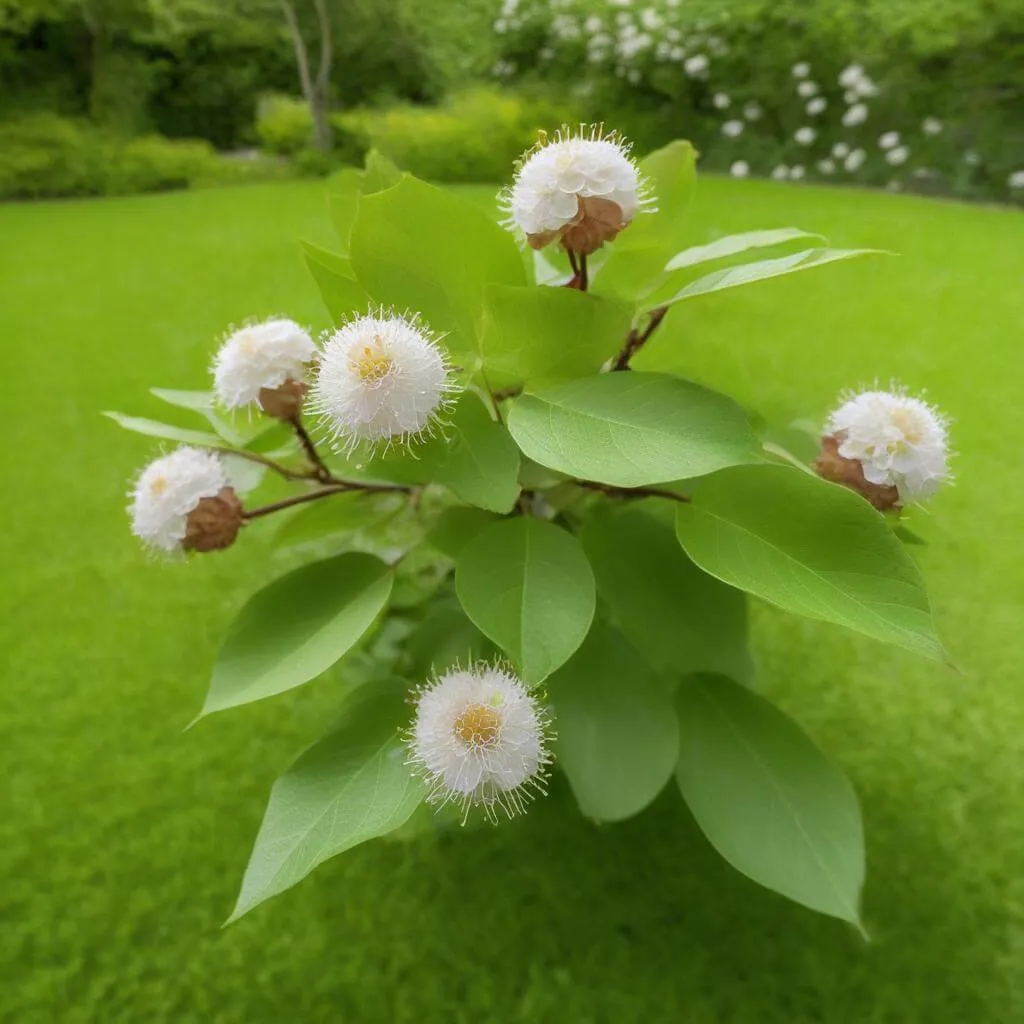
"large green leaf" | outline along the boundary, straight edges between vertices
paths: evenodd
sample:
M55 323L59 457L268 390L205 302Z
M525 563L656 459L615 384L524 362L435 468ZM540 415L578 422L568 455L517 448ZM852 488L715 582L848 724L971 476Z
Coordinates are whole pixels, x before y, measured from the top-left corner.
M586 523L580 538L596 577L599 597L605 602L619 628L655 667L676 673L717 672L748 682L753 671L747 647L746 599L742 593L701 571L682 551L670 526L637 509L629 509L593 517Z
M364 184L364 173L356 168L343 168L328 179L327 201L329 213L339 242L340 256L348 258L351 230L357 212L359 200Z
M631 324L634 310L632 303L599 297L572 289L492 285L487 290L487 321L481 344L481 354L489 383L493 386L524 382L536 387L573 379L598 372L603 364L622 348Z
M547 688L556 717L556 758L568 778L582 813L598 820L613 821L628 818L650 804L671 777L678 758L678 730L670 693L642 658L619 634L598 622L575 655L548 680Z
M689 555L704 571L786 609L812 618L838 623L867 635L937 659L945 655L935 632L924 585L918 569L880 514L855 492L782 465L731 468L695 483L689 504L677 508L677 535Z
M868 255L883 254L882 250L813 248L784 256L752 262L717 270L691 281L677 290L673 288L671 279L644 303L643 308L647 310L676 303L691 298L814 268L833 262Z
M112 411L102 413L124 429L144 435L194 445L218 447L224 443L216 434L184 428L145 418L135 417Z
M340 719L330 733L311 747L276 781L244 877L237 903L228 922L233 922L265 900L295 885L324 861L363 842L390 833L405 823L424 799L423 785L409 773L399 732L408 714L405 684L395 681L368 683L349 697Z
M420 312L431 328L449 333L448 347L463 355L476 352L486 286L490 283L525 285L525 270L513 238L474 204L408 176L390 189L362 197L351 237L352 263L359 282L377 301Z
M760 446L745 412L728 397L671 375L641 372L621 372L588 377L516 399L507 418L510 431L524 453L538 463L575 477L623 487L635 487L701 476L727 466L760 461Z
M199 716L266 698L306 683L334 664L363 636L386 605L394 577L387 565L369 554L351 552L304 566L275 580L251 597L230 627L215 664L210 689Z
M318 543L341 534L350 534L387 520L405 502L401 494L376 494L351 490L300 507L284 521L273 536L274 547L295 547Z
M846 778L821 752L799 726L762 697L723 677L701 676L686 680L677 693L680 751L677 777L680 789L697 822L714 847L733 867L762 885L816 911L860 925L859 902L864 876L864 849L862 825L856 796Z
M426 541L448 558L455 559L466 545L478 534L499 520L495 515L478 508L463 506L454 506L444 510L427 534Z
M446 438L439 438L422 457L437 459L433 481L448 487L460 498L470 504L498 513L508 513L514 506L520 491L518 480L520 458L519 452L506 427L493 419L479 398L472 394L464 394L456 409Z
M581 644L590 627L595 608L595 587L593 573L576 538L553 524L529 518L505 519L485 530L464 547L457 560L456 589L463 607L472 621L504 650L528 685L539 683L566 661Z
M211 391L202 391L158 388L154 387L149 389L151 394L170 405L197 413L209 423L220 437L233 446L245 446L269 426L263 417L253 418L248 410L240 414L220 414Z
M365 311L369 303L369 299L362 285L355 280L350 261L345 257L328 251L306 241L300 241L305 261L319 289L325 305L332 319L336 322Z
M758 248L768 248L798 240L821 239L822 236L794 228L759 230L725 236L703 245L690 247L681 251L671 258L665 266L665 271L672 271L730 257Z
M402 171L386 156L376 149L371 149L367 154L364 162L365 170L362 177L361 190L362 194L367 195L385 190L399 183L403 176Z

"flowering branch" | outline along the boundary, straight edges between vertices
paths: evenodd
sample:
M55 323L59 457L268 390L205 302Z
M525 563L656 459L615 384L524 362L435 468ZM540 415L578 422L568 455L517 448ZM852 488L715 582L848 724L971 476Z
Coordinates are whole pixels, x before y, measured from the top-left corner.
M309 461L313 467L313 475L318 480L325 483L333 481L334 479L329 469L323 461L311 437L301 421L300 416L297 414L288 420L294 431Z
M630 369L629 362L635 354L647 341L661 323L668 311L668 307L662 306L651 311L649 321L643 331L639 331L635 328L630 330L625 345L613 364L612 371L624 371Z
M340 493L360 492L365 493L388 493L392 492L411 493L413 488L397 485L367 484L345 481L337 481L330 485L316 490L310 491L246 511L243 516L244 521L260 518L297 505L314 501Z
M206 445L207 450L223 454L232 455L261 465L280 475L284 479L290 481L308 481L312 479L317 479L315 475L308 472L301 472L293 470L263 455L251 451L224 446Z

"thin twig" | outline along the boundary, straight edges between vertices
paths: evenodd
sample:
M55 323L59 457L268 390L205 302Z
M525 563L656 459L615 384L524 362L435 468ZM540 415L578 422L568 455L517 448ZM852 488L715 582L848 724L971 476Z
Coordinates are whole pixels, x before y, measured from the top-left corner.
M616 359L612 367L612 371L625 371L630 369L630 361L635 354L647 341L661 323L668 311L668 306L660 306L651 311L648 323L642 332L635 329L630 330L623 348Z
M301 472L293 470L267 457L251 451L223 446L208 445L204 446L207 450L235 456L260 464L276 473L286 480L293 481L308 481L316 479L315 475L308 472Z
M584 292L588 290L589 280L588 276L587 253L581 253L579 259L579 290Z
M335 482L335 479L318 452L312 439L297 414L289 421L309 461L313 467L313 476L322 483Z
M523 389L523 385L514 385L491 392L491 396L496 404L501 402L510 398L516 397L522 393Z
M341 493L389 493L393 492L412 493L413 488L397 485L373 484L345 481L338 481L330 485L316 490L306 492L272 503L249 510L244 513L244 521L263 517L297 505L314 501Z
M630 488L607 485L591 481L575 480L574 483L579 487L605 494L609 496L624 499L650 497L658 497L682 503L689 503L691 498L665 489L649 487Z

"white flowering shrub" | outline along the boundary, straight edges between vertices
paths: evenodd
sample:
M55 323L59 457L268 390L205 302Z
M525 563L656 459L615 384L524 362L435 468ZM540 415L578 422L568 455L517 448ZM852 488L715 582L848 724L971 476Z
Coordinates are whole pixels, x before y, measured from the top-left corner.
M575 97L581 112L619 110L643 125L643 139L652 146L683 132L695 143L709 169L747 168L747 173L782 180L825 180L1024 202L1024 80L1010 40L990 26L986 51L972 35L961 40L941 27L944 12L936 11L934 38L915 39L911 50L904 39L888 36L892 20L883 4L877 10L885 28L871 30L875 12L864 13L858 0L783 5L760 0L500 0L494 25L503 53L493 72L501 81L535 80ZM838 144L859 155L850 161L834 161L829 151ZM885 147L881 140L896 135L902 142Z
M141 471L129 508L133 530L155 555L184 559L238 545L280 520L272 544L293 569L270 580L242 606L219 651L201 717L277 696L332 672L344 684L338 718L274 785L232 918L296 883L326 859L373 838L481 818L497 822L525 812L560 771L585 817L611 823L638 814L668 785L676 787L713 845L742 873L795 901L859 926L865 852L858 803L849 783L797 724L756 691L747 634L747 597L942 660L923 581L904 544L915 539L903 521L907 508L931 496L948 476L947 426L935 409L898 389L845 395L823 425L813 465L766 438L757 418L730 398L677 375L634 367L639 352L669 343L661 327L678 304L873 252L829 248L819 237L795 228L750 232L688 247L684 228L695 180L695 150L677 141L639 160L621 137L595 126L540 136L488 211L400 172L372 152L365 171L345 170L331 182L330 211L339 238L334 253L306 245L306 258L333 321L319 339L284 317L229 332L212 361L212 390L153 392L205 419L205 431L110 413L128 429L182 444Z

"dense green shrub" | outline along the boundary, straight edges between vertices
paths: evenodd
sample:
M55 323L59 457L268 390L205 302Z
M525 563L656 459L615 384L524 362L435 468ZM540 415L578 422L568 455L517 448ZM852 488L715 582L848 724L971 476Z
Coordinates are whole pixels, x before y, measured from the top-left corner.
M257 107L256 134L262 148L271 153L288 156L295 154L310 145L313 137L313 122L309 108L304 100L280 94L266 94L260 98Z

